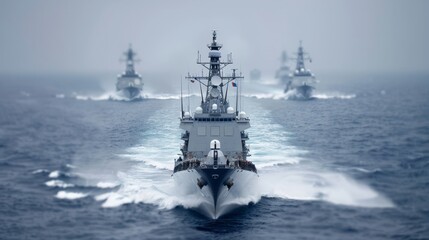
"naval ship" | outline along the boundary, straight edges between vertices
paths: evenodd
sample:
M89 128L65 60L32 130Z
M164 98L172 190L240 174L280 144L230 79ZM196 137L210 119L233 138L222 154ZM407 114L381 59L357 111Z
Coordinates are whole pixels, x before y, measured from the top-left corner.
M305 67L305 61L308 60L311 62L312 60L304 50L302 46L302 41L300 41L300 45L297 53L297 57L292 59L296 60L296 67L294 71L289 76L290 81L287 81L286 86L284 92L288 94L289 92L289 98L295 99L304 100L312 99L312 93L314 89L315 80L315 76L310 70Z
M281 84L286 85L290 82L291 79L290 74L290 68L288 65L288 57L286 51L283 51L282 53L281 62L281 66L278 71L277 69L276 76L276 78L280 80Z
M197 195L198 199L191 199L199 202L193 209L211 218L216 219L239 207L256 201L255 196L255 191L258 178L257 170L254 164L248 160L249 148L246 142L249 138L245 130L250 128L250 121L245 112L238 110L238 87L237 80L244 77L236 75L234 68L230 75L224 75L222 69L232 63L232 55L228 54L227 61L221 61L221 51L222 45L216 42L216 31L213 31L212 43L207 45L210 50L208 54L209 61L202 62L200 54L196 62L208 69L208 75L203 74L191 76L190 74L186 77L189 81L200 83L201 103L195 110L193 114L183 111L183 98L181 106L180 128L184 130L181 137L184 142L181 146L181 155L175 162L173 176L179 190L183 194L188 196ZM236 104L235 109L231 106L228 97L228 90L236 88Z
M140 93L143 87L142 78L134 69L134 63L139 61L135 59L136 53L132 49L131 44L128 50L123 54L127 57L124 61L126 62L126 69L124 73L118 75L117 79L116 88L118 93L124 97L132 100L140 97Z

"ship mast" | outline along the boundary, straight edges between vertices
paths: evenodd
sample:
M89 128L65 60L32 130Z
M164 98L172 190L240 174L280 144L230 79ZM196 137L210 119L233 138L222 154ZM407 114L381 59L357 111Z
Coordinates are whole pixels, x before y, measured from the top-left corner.
M135 57L137 54L136 52L132 50L132 47L130 43L129 48L124 54L126 58L126 60L124 60L126 63L126 74L135 74L134 63L140 61L137 59L135 59Z
M198 52L197 64L201 65L209 71L208 76L202 76L192 75L188 74L187 79L193 81L197 81L206 88L205 99L201 90L201 99L202 97L201 108L203 109L203 113L213 112L213 104L215 104L217 109L214 109L219 113L226 113L227 109L229 106L228 100L226 99L227 93L224 94L224 90L230 82L234 80L244 78L241 76L236 76L235 74L226 76L222 74L222 69L229 65L233 63L231 53L227 55L227 61L221 61L221 54L220 49L222 48L222 44L217 43L217 35L216 31L213 31L212 42L206 46L210 49L208 56L209 61L201 61L201 56Z
M296 61L297 59L296 70L300 71L304 71L306 70L305 65L305 60L309 60L311 63L311 59L310 57L306 57L306 55L308 55L304 50L302 46L302 41L300 41L300 47L299 45Z

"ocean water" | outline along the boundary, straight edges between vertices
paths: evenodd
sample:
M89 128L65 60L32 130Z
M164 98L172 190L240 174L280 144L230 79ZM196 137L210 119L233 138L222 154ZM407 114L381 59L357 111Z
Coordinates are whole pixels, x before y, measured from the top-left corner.
M217 220L209 219L189 209L198 201L193 196L182 196L176 192L172 177L173 159L177 157L181 142L178 116L180 104L177 93L157 94L146 92L143 100L128 102L102 87L99 76L0 76L0 239L290 239L429 239L429 83L429 75L348 75L339 76L334 74L319 83L313 101L287 101L279 89L268 87L262 92L252 91L257 88L248 83L243 86L242 108L250 118L252 126L249 130L251 158L259 170L259 182L255 196L251 196L252 202ZM190 97L190 109L196 108L198 97Z

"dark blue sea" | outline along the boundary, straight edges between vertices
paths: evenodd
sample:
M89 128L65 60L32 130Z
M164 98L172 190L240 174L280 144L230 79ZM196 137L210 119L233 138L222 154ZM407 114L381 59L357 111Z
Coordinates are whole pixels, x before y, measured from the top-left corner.
M179 152L181 142L179 124L180 104L178 91L164 94L146 93L144 99L130 102L114 97L111 92L102 88L107 85L104 76L52 75L1 75L0 80L0 239L346 239L429 239L429 75L416 74L402 75L388 74L322 74L315 93L315 99L308 101L290 101L276 93L249 91L255 83L243 83L241 108L250 117L252 126L249 130L251 157L259 172L258 194L254 196L254 202L216 220L209 219L190 209L193 199L175 195L172 175L173 161ZM184 103L192 110L197 106L199 99L196 95ZM156 84L146 80L145 85Z

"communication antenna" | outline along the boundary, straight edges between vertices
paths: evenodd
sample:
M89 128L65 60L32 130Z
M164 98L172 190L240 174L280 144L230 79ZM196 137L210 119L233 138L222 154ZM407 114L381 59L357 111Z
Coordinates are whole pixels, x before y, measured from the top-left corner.
M201 105L204 103L203 94L201 81L199 81L200 90L201 96Z
M180 94L181 102L181 115L182 119L184 117L183 102L183 92L182 85L183 79L181 76L181 96Z
M240 82L240 111L242 111L242 95L241 97L242 93L242 90L241 85L243 84L241 80ZM240 77L242 77L242 73L240 70Z
M238 87L239 87L237 83L236 84L236 115L237 117L239 112L238 109L238 101L239 103L238 94ZM235 79L236 74L235 76L235 73L237 69L232 69L233 71L233 75L234 81L238 81Z
M189 82L191 81L187 81L188 83L188 87L187 85L188 89L188 98L187 96L188 102L188 111L190 114L190 83Z

